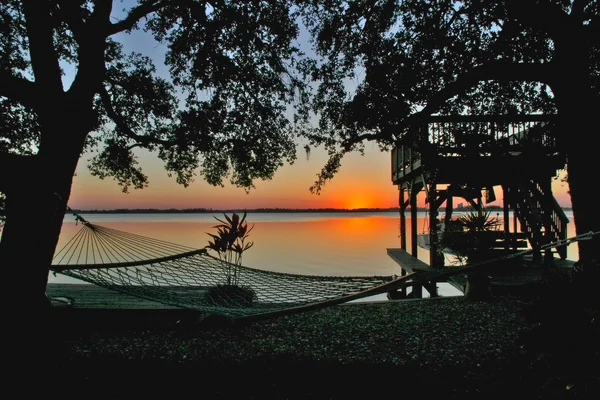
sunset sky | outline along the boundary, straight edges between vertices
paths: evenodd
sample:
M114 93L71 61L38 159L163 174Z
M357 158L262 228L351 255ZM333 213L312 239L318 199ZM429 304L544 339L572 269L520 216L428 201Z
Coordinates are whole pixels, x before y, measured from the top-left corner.
M70 204L71 208L80 209L153 208L176 208L243 209L266 208L384 208L398 206L398 188L391 183L390 162L390 155L379 151L378 147L372 143L368 143L364 157L357 153L348 155L344 158L340 172L333 180L326 185L320 195L311 194L309 188L314 182L317 174L326 161L325 151L313 150L308 161L301 147L298 151L298 159L295 164L282 167L271 181L256 181L256 188L247 193L242 189L228 184L224 187L214 187L207 184L200 176L187 188L177 184L174 179L167 176L159 159L147 152L140 156L140 164L150 180L150 186L142 190L132 190L127 194L122 193L120 187L112 180L103 180L90 176L85 165L85 158L80 162L74 183ZM571 207L566 185L556 179L553 184L553 191L559 203L564 207ZM498 200L494 204L501 205L502 194L499 188L496 193ZM423 203L424 191L420 196L420 202ZM456 198L455 204L462 202Z
M398 189L391 183L390 154L381 152L375 143L367 143L365 155L349 154L343 160L340 172L331 182L327 183L320 195L311 194L309 188L314 182L327 157L324 149L313 149L308 160L300 143L298 147L298 158L295 164L282 167L271 181L256 181L256 188L249 193L228 184L224 187L214 187L207 184L200 176L187 188L177 184L174 178L168 177L159 158L147 152L138 152L140 166L149 177L150 183L148 188L141 190L132 190L127 194L122 193L121 188L112 180L100 180L90 175L86 167L86 155L81 159L76 175L69 206L76 209L154 208L181 208L238 209L269 208L384 208L398 206ZM159 73L165 76L168 71L162 62L165 48L143 32L135 31L131 35L121 34L117 38L125 47L125 51L137 51L154 59ZM570 208L570 201L565 184L555 181L554 186L555 197L562 206ZM64 84L67 89L76 71L72 66L62 65L66 73ZM115 10L115 18L120 19L120 4ZM501 204L501 193L497 193L498 200L495 204ZM424 196L423 192L419 198L422 204Z
M395 207L398 203L398 190L391 182L389 153L382 153L375 144L367 144L365 155L350 154L344 158L340 172L333 180L326 185L320 195L310 193L309 188L317 178L317 174L326 161L326 153L319 149L313 150L308 160L302 148L298 148L298 160L292 165L286 165L279 170L272 181L256 181L256 188L247 193L241 188L237 188L229 184L224 187L213 187L199 177L187 188L177 184L174 178L169 178L163 168L160 159L147 152L140 157L140 165L150 178L150 186L142 190L132 190L127 194L123 194L119 186L112 180L100 180L90 175L85 167L85 159L80 162L70 202L71 207L81 209L150 208L202 208L225 209L280 208L336 208Z

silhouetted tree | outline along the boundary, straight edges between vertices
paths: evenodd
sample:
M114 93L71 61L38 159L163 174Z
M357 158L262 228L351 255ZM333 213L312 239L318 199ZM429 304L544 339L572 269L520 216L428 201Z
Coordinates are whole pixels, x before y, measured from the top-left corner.
M600 145L600 136L596 114L600 108L600 2L585 0L428 1L418 0L373 0L355 1L333 0L328 2L308 1L302 6L305 22L313 34L318 52L325 60L313 65L313 77L320 80L313 109L320 112L321 120L312 137L313 143L325 143L332 155L312 189L317 192L338 170L343 154L361 148L364 140L375 140L385 148L409 137L407 128L433 114L498 114L559 113L559 142L567 156L568 181L577 233L600 231L600 216L597 212L594 178L596 152ZM581 265L593 264L598 272L596 258L600 240L579 242ZM360 80L351 93L348 89L348 82Z
M299 30L288 1L268 2L177 0L143 0L126 2L107 0L2 0L0 7L0 192L6 195L6 218L0 249L4 281L11 290L6 297L20 300L14 306L24 315L46 303L45 292L49 268L58 239L71 190L72 180L81 154L91 150L99 151L89 164L92 174L101 178L114 178L124 190L147 186L147 178L137 164L134 148L144 148L155 152L179 183L189 185L198 169L202 177L212 185L222 185L227 178L234 185L249 189L255 179L271 179L279 166L295 160L294 126L286 113L289 106L306 100L297 67L302 63L302 56L294 44ZM165 63L170 73L168 77L159 75L152 59L138 52L126 53L120 40L144 29L166 48ZM65 79L67 70L75 70L73 80Z

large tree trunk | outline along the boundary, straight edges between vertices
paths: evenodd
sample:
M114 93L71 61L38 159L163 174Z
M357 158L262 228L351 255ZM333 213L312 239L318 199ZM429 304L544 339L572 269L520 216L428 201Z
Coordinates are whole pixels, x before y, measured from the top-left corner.
M40 377L45 376L43 360L48 360L49 352L53 351L52 330L50 323L50 303L45 294L49 270L60 233L74 174L87 132L81 126L69 127L65 126L60 130L42 133L55 139L41 147L38 154L28 159L21 167L9 172L18 177L6 190L6 221L0 243L0 259L2 263L6 304L8 311L5 315L3 327L9 338L5 340L12 346L4 354L16 377L21 378L33 375ZM68 121L64 118L55 118L57 128L59 121Z
M31 183L24 184L19 189L7 194L6 215L6 223L0 244L0 259L4 260L6 279L10 284L9 292L14 292L11 297L15 300L15 308L26 314L43 312L48 304L45 298L45 292L49 269L60 232L65 211L65 201L68 201L69 192L55 188L50 185Z
M572 204L574 221L577 235L593 231L600 231L600 214L596 211L597 199L596 195L597 177L595 173L598 168L597 152L600 147L600 134L595 116L600 108L600 103L589 88L582 85L572 85L579 87L557 92L557 102L559 106L560 125L559 129L562 133L562 139L561 146L567 150L567 166L569 189ZM595 258L599 248L597 240L579 242L579 256L583 259Z
M566 149L568 180L574 220L577 235L592 232L600 232L600 215L597 211L597 198L596 194L598 162L598 149L600 149L600 131L596 116L600 107L600 95L594 91L591 79L589 41L583 30L575 29L565 29L563 39L556 41L555 74L555 81L551 86L554 93L560 118L561 146ZM578 242L579 260L573 271L573 281L577 287L574 292L580 295L585 307L598 308L600 297L595 287L600 276L600 234L592 239Z
M573 144L568 144L568 162L567 166L569 187L573 210L573 216L577 235L591 232L600 233L600 215L597 210L598 200L596 193L598 177L597 178L598 164L596 150L600 148L600 133L593 123L592 118L592 108L588 105L596 104L595 111L600 110L600 104L588 98L589 103L583 104L579 101L573 100L575 104L579 104L580 108L575 110L570 110L571 117L568 131L578 136L580 140L573 139ZM595 310L600 310L600 293L597 289L598 279L600 279L600 235L596 235L592 240L583 240L578 242L579 260L573 268L572 279L574 286L573 292L580 299L574 299L585 308ZM583 93L579 93L579 96L585 98Z
M592 231L596 232L600 231L600 215L597 211L597 198L595 194L597 187L597 180L596 172L598 168L597 153L600 148L600 133L594 116L600 109L600 103L588 87L573 91L568 90L558 96L559 100L560 129L563 134L563 140L561 144L567 151L567 166L569 189L572 204L574 221L577 235ZM600 241L600 236L590 241L582 241L578 242L580 259L589 259L597 257Z

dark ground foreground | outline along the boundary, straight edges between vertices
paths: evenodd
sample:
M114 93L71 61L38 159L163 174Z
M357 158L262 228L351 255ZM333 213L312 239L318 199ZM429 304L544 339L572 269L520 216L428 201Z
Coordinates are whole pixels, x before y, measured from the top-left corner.
M598 399L600 385L598 347L590 349L586 342L600 339L573 335L573 328L546 325L540 330L538 311L524 306L522 302L498 298L490 301L470 302L461 297L351 304L239 326L219 326L198 322L198 317L188 313L181 314L55 309L51 322L53 342L49 348L48 363L36 363L37 369L44 371L45 387L62 398L136 398L346 399L353 398L380 399L409 397L447 399L479 398L484 399ZM22 357L32 356L24 349Z

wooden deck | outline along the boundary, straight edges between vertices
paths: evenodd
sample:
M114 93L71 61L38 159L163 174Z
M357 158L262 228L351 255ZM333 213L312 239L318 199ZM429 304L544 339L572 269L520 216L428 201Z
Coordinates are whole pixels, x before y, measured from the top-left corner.
M527 291L529 286L537 282L541 279L543 270L540 265L535 265L530 257L525 256L521 261L521 268L515 268L514 263L507 265L507 269L498 268L490 272L490 285L493 292L505 294L511 292L516 293ZM408 273L424 273L439 272L440 270L432 267L404 250L397 248L388 248L387 253L402 269ZM554 256L552 263L557 270L562 273L569 274L575 262L571 260L564 260ZM464 293L466 282L466 276L459 274L449 278L447 282L459 290Z

